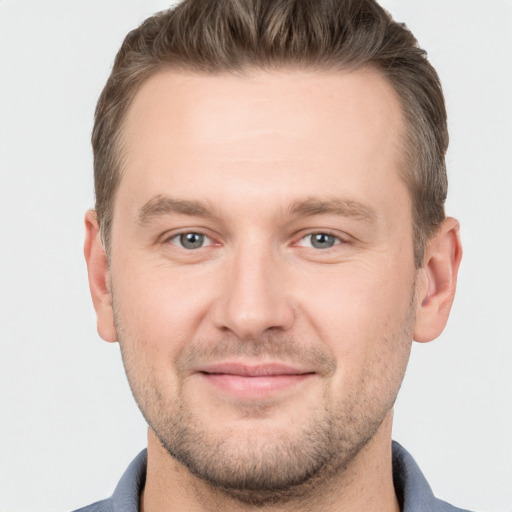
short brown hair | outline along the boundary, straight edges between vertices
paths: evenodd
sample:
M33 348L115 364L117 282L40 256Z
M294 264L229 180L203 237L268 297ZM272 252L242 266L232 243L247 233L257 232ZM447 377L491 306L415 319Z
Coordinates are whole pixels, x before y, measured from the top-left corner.
M206 73L239 72L249 69L273 69L290 66L317 69L355 69L368 65L379 70L388 80L400 99L407 130L402 144L406 164L400 173L412 197L415 263L419 268L422 264L425 243L435 232L444 218L444 205L447 189L445 158L448 142L448 136L445 105L439 78L412 34L405 26L392 20L391 16L373 0L185 0L174 8L155 14L127 35L116 57L112 71L97 105L92 140L94 159L96 209L105 248L109 250L114 201L121 174L122 162L122 129L126 113L135 95L144 81L162 69L172 68Z

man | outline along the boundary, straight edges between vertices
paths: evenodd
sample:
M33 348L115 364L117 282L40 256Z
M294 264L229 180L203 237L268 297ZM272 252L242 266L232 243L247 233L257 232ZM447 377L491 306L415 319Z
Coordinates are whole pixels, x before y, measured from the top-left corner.
M458 510L434 497L415 462L401 446L391 443L392 410L407 364L412 341L428 342L443 332L453 299L461 254L458 221L445 217L446 177L444 158L448 141L444 103L438 77L408 29L392 21L374 1L187 0L174 9L151 17L126 37L97 107L94 131L96 209L87 213L85 253L100 336L108 342L119 342L130 387L148 425L148 448L130 465L111 499L84 508L89 511L267 510L370 511Z

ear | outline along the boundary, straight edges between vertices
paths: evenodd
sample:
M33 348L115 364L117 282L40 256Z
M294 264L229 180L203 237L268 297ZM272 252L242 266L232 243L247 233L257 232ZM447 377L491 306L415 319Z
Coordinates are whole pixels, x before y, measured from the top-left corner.
M424 259L424 264L420 272L417 290L417 299L416 320L414 334L414 339L419 342L426 342L434 340L442 333L446 325L455 294L458 270L462 256L462 248L460 238L460 229L458 221L452 218L446 218L441 225L436 234L427 242Z
M101 240L96 213L94 210L90 210L86 213L85 220L85 228L86 232L85 236L84 253L87 264L88 272L89 284L93 302L97 317L97 329L101 338L108 342L117 342L117 336L114 324L114 320L112 304L112 298L110 290L110 276L106 253Z

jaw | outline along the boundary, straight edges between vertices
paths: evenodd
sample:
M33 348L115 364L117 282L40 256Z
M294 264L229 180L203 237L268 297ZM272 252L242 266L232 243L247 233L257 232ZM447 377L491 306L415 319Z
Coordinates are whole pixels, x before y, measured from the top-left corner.
M265 507L275 511L346 510L350 512L364 510L370 512L399 511L392 480L391 453L391 429L393 412L390 410L375 433L345 466L336 468L328 465L320 471L301 484L282 489L239 489L214 485L195 475L186 467L171 456L152 429L148 429L148 464L146 485L141 500L141 510L164 510L166 507L154 508L153 504L165 502L170 509L179 509L186 504L191 510L212 511L237 511L252 510L256 507Z

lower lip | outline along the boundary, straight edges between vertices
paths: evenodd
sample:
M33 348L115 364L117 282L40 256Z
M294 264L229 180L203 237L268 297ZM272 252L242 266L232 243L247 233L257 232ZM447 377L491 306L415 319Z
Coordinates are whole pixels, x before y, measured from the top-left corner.
M282 391L288 390L298 385L311 378L314 374L293 374L257 376L246 376L230 374L216 374L202 373L201 375L212 385L221 390L230 394L243 398L263 398Z

